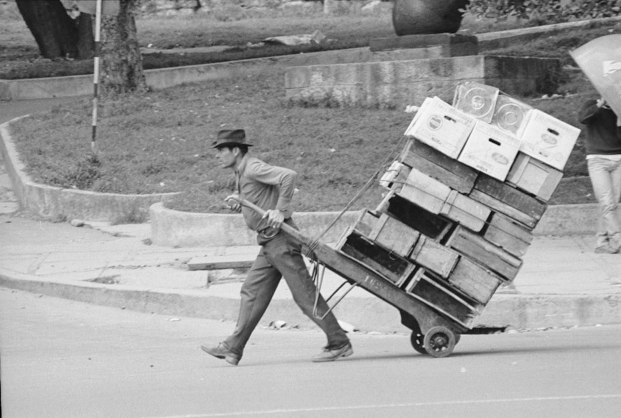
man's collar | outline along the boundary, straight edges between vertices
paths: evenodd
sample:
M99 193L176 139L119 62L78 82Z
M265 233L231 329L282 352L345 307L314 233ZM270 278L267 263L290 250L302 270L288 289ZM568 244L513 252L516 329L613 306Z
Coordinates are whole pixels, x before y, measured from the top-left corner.
M245 154L237 167L235 171L238 174L240 174L244 172L246 167L248 158L248 154Z

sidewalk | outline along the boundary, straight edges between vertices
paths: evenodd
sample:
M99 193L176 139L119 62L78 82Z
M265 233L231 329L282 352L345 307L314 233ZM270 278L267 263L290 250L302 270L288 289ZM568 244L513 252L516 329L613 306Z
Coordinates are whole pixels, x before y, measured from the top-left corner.
M18 207L10 202L10 193L4 191L0 217L0 286L104 305L169 315L192 316L234 321L237 315L240 288L244 270L231 268L213 271L191 271L187 264L196 256L249 263L259 250L256 246L209 248L173 248L150 245L150 224L124 225L91 224L79 227L64 223L52 223L30 219L15 212ZM570 236L566 237L536 237L525 258L524 265L512 286L499 289L480 317L479 325L529 329L621 323L621 287L613 284L621 281L621 255L601 255L592 253L594 238L589 236ZM408 331L400 323L397 310L364 290L355 288L336 309L339 319L363 331L400 332ZM290 326L313 327L292 301L284 280L263 320L265 326L274 321L284 321ZM342 278L327 272L324 279L323 294L328 295L342 282Z

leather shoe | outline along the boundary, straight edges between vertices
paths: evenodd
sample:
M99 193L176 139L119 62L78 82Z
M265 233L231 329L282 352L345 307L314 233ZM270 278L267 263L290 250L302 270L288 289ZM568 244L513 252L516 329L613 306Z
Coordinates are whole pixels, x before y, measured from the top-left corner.
M619 253L619 248L615 247L610 244L605 244L603 245L595 248L594 252L600 254L615 254Z
M353 349L351 343L348 343L341 347L336 349L324 348L322 352L312 358L312 362L324 362L333 361L339 358L351 356L353 353Z
M232 352L225 347L223 343L220 343L216 346L209 346L205 344L201 345L201 349L205 352L217 358L221 359L225 359L229 364L237 366L240 360L240 356Z

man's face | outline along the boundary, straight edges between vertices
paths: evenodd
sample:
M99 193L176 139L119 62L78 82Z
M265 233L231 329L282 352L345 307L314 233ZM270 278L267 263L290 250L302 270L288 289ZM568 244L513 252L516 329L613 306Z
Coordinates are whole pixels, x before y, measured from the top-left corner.
M226 147L222 147L217 149L216 154L216 158L220 164L221 168L235 168L236 160L237 153L235 151L239 149L235 148L232 150Z

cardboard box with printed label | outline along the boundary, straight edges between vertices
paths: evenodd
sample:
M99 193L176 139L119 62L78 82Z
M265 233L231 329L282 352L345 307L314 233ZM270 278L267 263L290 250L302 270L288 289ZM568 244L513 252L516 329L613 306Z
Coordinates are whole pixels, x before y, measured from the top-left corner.
M479 121L475 126L457 160L499 180L504 181L517 155L520 145L520 140L515 136L489 124Z
M580 133L579 129L547 114L537 109L533 109L529 114L528 119L523 129L519 135L521 142L521 151L561 171L562 171L572 151Z
M466 114L446 103L437 97L429 101L425 101L418 112L415 122L406 130L405 135L412 136L442 152L452 158L457 158L473 128L476 121L474 117Z

